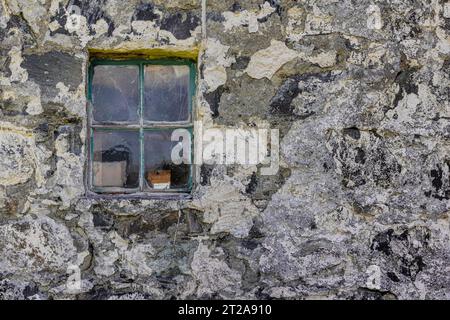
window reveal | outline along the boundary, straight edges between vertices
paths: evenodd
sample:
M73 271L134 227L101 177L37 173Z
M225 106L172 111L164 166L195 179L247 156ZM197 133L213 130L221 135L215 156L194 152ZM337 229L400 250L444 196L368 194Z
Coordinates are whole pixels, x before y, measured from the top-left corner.
M189 131L192 138L192 107L195 88L195 66L192 62L179 60L167 61L118 61L94 60L90 65L88 86L90 140L89 185L91 190L98 193L185 192L190 190L192 183L192 166L188 164L174 164L171 160L172 148L179 142L171 140L172 131L183 128Z

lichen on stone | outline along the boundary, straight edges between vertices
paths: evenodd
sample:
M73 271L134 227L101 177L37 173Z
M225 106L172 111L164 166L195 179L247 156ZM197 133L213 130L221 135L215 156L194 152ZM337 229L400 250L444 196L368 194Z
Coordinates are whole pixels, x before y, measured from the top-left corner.
M450 299L450 219L450 6L448 1L381 1L290 0L284 1L186 0L120 1L0 0L0 299L398 299ZM268 128L280 131L279 171L270 177L261 175L261 165L228 165L204 163L195 167L194 186L189 197L164 199L121 195L99 196L88 190L89 129L87 92L90 62L94 59L186 59L196 63L197 75L194 101L195 135L201 122L203 129Z

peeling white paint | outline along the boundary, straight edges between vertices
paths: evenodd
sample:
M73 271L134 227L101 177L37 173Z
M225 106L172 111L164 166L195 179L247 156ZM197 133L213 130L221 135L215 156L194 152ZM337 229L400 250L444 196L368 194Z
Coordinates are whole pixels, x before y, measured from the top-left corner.
M246 10L236 12L226 11L222 13L222 14L225 19L223 23L225 32L231 31L234 28L246 25L248 26L248 33L254 33L258 32L260 23L257 21L265 18L274 13L276 9L271 6L269 2L264 2L259 11L258 12L254 12Z
M315 56L309 57L306 59L312 63L319 65L321 68L325 68L334 66L336 64L337 52L333 50L334 51L322 52Z
M26 82L28 79L28 73L25 69L20 66L23 61L21 48L16 46L15 46L9 51L8 55L10 56L11 60L9 67L11 72L10 81Z
M209 294L218 293L227 298L227 294L233 297L240 295L238 291L241 283L241 276L237 271L230 268L225 262L220 260L216 257L212 257L211 251L208 246L200 242L196 251L195 251L191 265L192 273L198 284L197 294L200 296Z
M299 7L296 6L291 8L287 11L288 19L288 23L286 28L287 38L292 41L298 41L302 38L304 30L304 26L303 26L305 15L305 11L303 8Z
M231 47L223 45L216 39L207 39L206 50L204 54L204 80L207 86L207 92L211 92L215 91L218 87L226 83L227 77L226 68L231 66L231 64L235 62L235 58L228 55L229 48Z
M38 115L42 113L43 112L43 108L42 108L40 96L33 96L30 101L27 105L26 112L31 115Z
M261 50L257 52L252 56L248 66L245 72L251 77L258 79L266 78L270 80L275 73L285 64L299 56L296 51L290 49L282 42L276 40L272 40L271 44L268 48Z
M260 213L247 197L243 196L242 191L246 188L242 185L235 185L227 179L222 180L212 179L211 182L212 187L205 190L206 193L199 199L195 199L190 206L197 209L204 211L204 221L213 225L210 232L214 234L222 232L228 232L239 238L242 238L247 236L253 224L253 218Z
M45 216L41 216L34 218L28 215L22 219L0 226L0 253L2 257L0 264L0 272L5 273L13 273L17 276L40 281L44 278L46 272L60 272L64 273L69 262L75 262L76 256L76 250L69 232L65 225L58 223L54 220ZM47 278L55 275L53 274L47 274Z
M369 29L378 30L382 29L383 25L381 14L381 11L378 5L371 5L367 8L366 13L368 17L367 18L367 28Z
M41 180L40 171L36 169L37 165L35 158L35 154L34 150L35 146L32 134L27 129L18 127L6 122L0 122L0 152L2 161L0 163L0 185L9 186L25 183L32 178L34 174L39 181Z
M445 18L450 18L450 2L447 2L444 4L443 15Z
M38 34L40 30L40 26L46 21L47 13L46 4L46 0L6 0L7 8L15 15L22 15L29 25L34 33Z

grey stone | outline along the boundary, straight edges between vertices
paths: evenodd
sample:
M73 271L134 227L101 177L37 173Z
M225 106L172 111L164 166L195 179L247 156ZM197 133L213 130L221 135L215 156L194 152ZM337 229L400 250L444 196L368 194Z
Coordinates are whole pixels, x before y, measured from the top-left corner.
M441 1L259 0L208 0L204 9L198 0L104 1L28 2L30 1L0 1L0 299L348 299L450 299L450 156L450 85L449 6ZM156 58L185 55L198 60L194 119L202 122L203 128L268 128L280 131L280 169L275 175L263 176L258 166L204 164L195 170L198 175L190 198L166 199L121 195L95 196L87 190L89 142L86 99L89 62L100 51L107 57L119 53L122 58L156 54ZM79 286L71 288L74 278Z

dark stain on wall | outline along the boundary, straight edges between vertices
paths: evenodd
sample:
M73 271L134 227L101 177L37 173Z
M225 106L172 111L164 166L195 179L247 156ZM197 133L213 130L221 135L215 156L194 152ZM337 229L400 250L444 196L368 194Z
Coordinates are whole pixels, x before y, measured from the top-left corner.
M154 12L154 8L153 4L149 3L144 3L137 6L132 17L132 21L140 20L147 21L154 21L158 22L160 17L159 16L159 15Z
M188 38L191 36L191 32L197 28L200 24L200 19L197 15L190 12L177 12L175 13L169 13L164 16L161 21L161 29L166 30L170 32L179 40L183 40Z
M299 118L294 112L294 108L292 105L292 101L302 92L299 88L299 81L307 81L308 79L317 78L324 82L330 82L335 78L329 73L324 73L322 74L306 74L296 75L289 78L281 85L277 92L275 96L271 99L270 104L269 114L275 116L279 116L293 118Z
M450 161L448 161L443 164L438 164L430 171L429 175L431 182L431 184L434 190L429 190L424 193L428 197L432 197L441 201L450 200ZM447 168L449 174L447 177L444 173L444 168Z
M57 95L59 91L56 87L57 83L61 82L71 90L71 91L76 90L82 81L82 59L74 57L73 55L57 51L52 51L42 54L38 54L24 55L21 67L27 70L29 77L39 85L43 94L52 97Z
M227 91L224 86L221 86L212 92L204 94L204 96L210 107L210 109L212 113L212 117L215 118L219 117L219 111L220 101L223 93Z
M51 37L56 34L62 34L71 35L65 28L67 21L68 17L72 14L79 14L85 17L88 25L89 31L91 35L95 34L95 31L93 27L99 19L104 19L108 26L107 36L111 36L115 28L114 22L111 18L103 9L106 3L106 0L73 0L65 5L60 2L58 11L54 17L52 17L51 22L58 21L60 27L56 30L50 32ZM76 6L80 9L79 13L74 10L75 6Z

